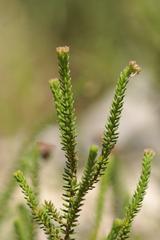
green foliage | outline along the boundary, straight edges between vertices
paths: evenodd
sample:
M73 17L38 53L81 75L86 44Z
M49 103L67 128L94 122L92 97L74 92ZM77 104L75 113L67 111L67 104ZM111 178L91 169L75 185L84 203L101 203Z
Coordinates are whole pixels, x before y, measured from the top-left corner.
M115 240L120 230L123 226L123 220L122 220L118 218L114 220L111 231L106 239L109 240L113 240L114 239Z
M26 180L22 172L19 170L14 175L20 187L21 187L28 205L32 211L32 214L35 220L40 224L41 228L43 228L45 232L48 236L48 239L51 240L55 239L59 239L59 229L55 227L52 223L50 215L48 212L48 208L46 205L42 206L39 206L38 200L36 195L35 193L29 185Z
M54 98L58 117L61 134L61 138L62 148L64 150L67 161L66 162L66 166L64 170L63 178L65 183L64 184L65 193L63 195L63 199L65 200L64 207L63 212L64 210L64 216L67 222L64 226L64 230L66 234L67 239L70 233L70 214L69 212L72 207L72 200L74 197L77 190L77 180L76 176L77 168L76 143L76 134L75 117L75 113L73 96L72 89L70 72L69 65L69 47L64 47L62 48L57 48L58 61L59 69L59 80L51 80L50 83L51 89L53 93Z
M51 201L47 202L49 201L45 201L44 206L46 210L52 219L61 225L62 223L63 225L63 218L62 216L55 207Z
M118 223L117 224L117 219L114 223L111 232L108 237L107 240L124 240L129 238L129 236L131 225L136 215L139 211L141 207L148 184L149 179L151 171L151 162L154 156L154 154L152 150L146 150L144 153L142 164L142 170L141 174L137 187L133 196L127 208L126 209L125 214L123 219L118 221ZM119 227L119 223L120 221L120 225Z
M123 102L126 90L127 85L129 81L129 78L139 73L140 69L138 65L133 61L131 61L127 67L122 71L116 85L116 89L115 92L110 111L109 117L105 126L104 136L103 138L102 147L102 151L100 156L97 161L96 166L95 172L93 176L92 182L90 187L99 180L99 177L104 174L104 172L108 163L108 158L117 141L119 135L118 133L118 129L120 121L120 119L123 107Z
M37 145L30 146L32 141L33 136L30 137L32 138L26 139L28 140L24 143L25 147L25 150L27 147L27 150L24 151L24 146L22 146L22 148L20 152L16 162L14 166L13 167L12 171L14 171L18 168L22 170L25 174L29 173L31 176L32 181L34 188L38 195L38 173L40 154L39 150ZM8 207L11 197L14 192L16 185L11 173L11 177L1 193L0 194L0 206L3 206L3 208L2 208L0 207L0 228L6 216L9 209ZM5 208L6 208L6 212L2 209Z
M50 80L50 86L53 96L57 113L61 139L62 149L64 152L66 159L66 163L63 176L64 182L63 205L62 213L57 210L52 202L46 202L42 205L39 204L37 192L38 182L36 169L39 163L35 162L32 172L33 179L32 183L33 187L29 185L22 171L18 170L15 174L15 177L24 194L26 201L32 212L33 218L41 225L49 240L57 239L71 240L75 239L75 230L78 224L78 218L87 193L94 188L96 183L100 180L101 176L105 174L109 161L109 157L117 141L119 135L118 130L127 86L129 79L140 72L140 67L133 61L129 62L128 66L122 71L116 85L115 93L113 99L108 119L106 123L102 143L102 149L94 145L90 147L87 161L83 171L82 177L79 182L77 179L77 167L76 132L76 121L72 88L69 64L69 47L59 47L57 50L59 70L59 79ZM130 231L131 224L136 214L140 209L147 185L150 173L150 164L153 157L152 151L145 151L141 177L136 191L126 211L124 219L115 221L110 234L107 239L116 239L118 240L127 238ZM16 223L16 230L21 236L21 227ZM104 193L101 196L103 199Z
M33 220L33 218L29 211L24 205L20 205L19 207L18 205L18 217L15 221L14 223L15 231L17 238L21 240L26 239L26 240L29 239L33 240L36 239L37 233L35 224ZM23 171L29 169L29 171L33 188L36 194L37 199L38 199L39 193L39 166L40 154L40 150L38 149L38 145L34 146L33 146L25 157L24 159L26 160L22 161L22 167Z
M16 179L19 185L22 189L23 193L25 194L25 198L27 201L27 203L34 213L34 209L38 206L38 201L37 197L33 191L32 190L30 186L28 185L26 180L22 172L23 171L18 170L20 171L17 171L14 175L14 176Z

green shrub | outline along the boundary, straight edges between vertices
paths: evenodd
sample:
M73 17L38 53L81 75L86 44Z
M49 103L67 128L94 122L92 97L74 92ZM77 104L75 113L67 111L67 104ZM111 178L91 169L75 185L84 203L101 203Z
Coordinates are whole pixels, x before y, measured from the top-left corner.
M34 161L32 175L32 186L29 185L22 171L18 170L14 175L23 192L28 205L30 207L33 218L45 232L49 240L58 240L62 239L67 240L75 239L75 230L77 226L81 210L87 193L94 188L96 184L106 172L110 160L112 161L110 155L118 139L119 134L118 131L127 85L131 77L132 77L140 72L140 68L134 61L130 61L128 65L121 73L116 85L115 93L113 99L108 119L105 126L101 149L95 145L90 146L87 160L80 180L77 179L77 163L78 165L76 118L75 113L73 92L72 91L71 78L69 64L69 48L67 46L57 48L58 63L59 69L59 79L50 80L50 86L53 96L57 113L62 149L64 152L66 159L66 163L63 176L64 184L63 186L64 192L62 197L63 201L63 207L62 211L57 210L52 202L45 201L43 204L39 203L38 193L37 189L38 185L37 177L38 167L37 161ZM123 219L116 219L108 236L105 237L106 240L119 240L128 239L132 223L136 215L141 208L144 196L147 188L151 170L151 162L154 155L153 150L145 150L142 162L142 171L135 191L126 208ZM16 235L19 240L25 239L25 231L23 226L27 220L22 217L25 212L25 208L21 206L21 220L17 221L15 224ZM31 239L37 238L34 231L28 230ZM103 202L103 188L102 186L101 196L99 200ZM26 224L31 230L32 224ZM37 160L37 154L32 158Z

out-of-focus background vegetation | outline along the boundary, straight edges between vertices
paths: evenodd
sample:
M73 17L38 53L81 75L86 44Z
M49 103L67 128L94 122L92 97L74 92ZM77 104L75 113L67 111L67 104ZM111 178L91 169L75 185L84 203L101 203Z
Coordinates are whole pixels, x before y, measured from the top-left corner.
M100 95L113 81L122 67L127 63L129 59L135 59L142 65L143 69L152 72L153 76L151 80L158 84L159 73L160 49L160 31L159 27L160 21L160 14L159 16L160 5L159 1L153 0L138 1L136 0L132 2L124 0L118 2L114 0L110 1L96 1L94 0L85 2L81 1L56 1L51 0L45 1L17 1L19 0L5 1L1 0L0 17L0 30L1 34L0 43L0 59L1 81L0 95L1 99L0 104L0 117L1 121L0 134L12 134L21 129L27 129L31 130L41 118L47 118L50 114L48 79L57 76L55 52L55 47L61 45L67 45L71 46L72 53L72 60L71 62L74 85L76 94L80 102L84 104L89 103Z
M80 131L82 136L80 148L85 151L89 143L86 139L91 137L95 142L100 137L106 112L117 76L123 67L132 59L136 60L143 69L142 74L130 85L121 133L119 150L126 161L131 156L130 152L137 158L146 146L152 147L158 150L160 139L160 129L159 125L160 115L160 67L160 1L154 0L129 1L125 0L118 1L114 0L97 1L53 0L44 1L40 0L20 0L0 0L0 7L0 129L1 169L0 173L3 177L10 168L12 159L24 138L38 128L41 135L41 128L53 123L50 133L46 129L44 140L52 139L51 134L55 134L54 129L55 116L48 84L49 79L57 76L57 62L55 48L61 45L69 45L71 49L71 61L72 79L76 101L77 112L80 117ZM152 209L152 204L156 205L155 212L157 211L160 194L157 189L160 181L160 172L154 170L154 178L153 191L151 190L149 205ZM150 210L146 218L150 218L150 214L155 216L155 222L160 221ZM152 233L149 229L151 239L160 239L154 238L155 224ZM129 183L128 177L120 176ZM98 125L98 131L94 131Z

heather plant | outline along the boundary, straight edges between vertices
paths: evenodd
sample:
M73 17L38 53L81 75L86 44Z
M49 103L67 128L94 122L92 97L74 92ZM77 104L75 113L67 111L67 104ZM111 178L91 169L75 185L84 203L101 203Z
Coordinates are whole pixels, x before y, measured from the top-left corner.
M118 130L123 107L124 99L128 83L131 78L140 72L140 68L135 61L130 61L127 67L121 72L116 85L115 92L107 121L106 122L101 147L93 145L89 148L88 158L86 161L81 179L77 178L78 153L77 146L76 113L75 115L74 100L69 63L69 49L66 45L65 47L58 47L57 51L59 75L59 79L52 79L49 83L56 109L62 146L66 159L63 176L64 183L63 188L64 190L62 198L63 209L59 210L55 207L54 203L50 201L45 201L41 204L39 200L38 181L38 167L37 155L32 155L34 162L31 173L31 183L29 184L24 175L23 171L19 170L15 172L14 176L18 184L21 188L32 215L31 216L25 206L19 206L19 218L15 223L15 228L16 236L18 240L36 239L36 231L33 222L37 222L39 226L43 229L46 235L49 240L72 240L76 239L76 228L79 223L79 218L87 193L93 189L98 182L102 179L98 203L96 222L97 228L92 239L97 239L98 231L101 221L102 211L104 204L104 193L107 187L108 178L106 174L107 170L112 171L112 160L111 153L117 142L119 134ZM124 217L115 219L109 234L103 238L107 240L123 240L129 238L133 220L141 208L145 193L147 188L151 170L151 164L154 154L152 150L146 149L144 153L142 161L142 171L135 191L124 211Z

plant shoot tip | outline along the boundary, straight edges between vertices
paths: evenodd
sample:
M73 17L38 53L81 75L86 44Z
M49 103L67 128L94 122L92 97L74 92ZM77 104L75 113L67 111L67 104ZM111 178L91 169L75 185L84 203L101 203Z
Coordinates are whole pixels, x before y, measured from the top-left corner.
M68 46L64 46L62 47L58 47L56 48L56 52L61 55L62 54L70 52L69 51L69 47Z
M133 74L133 75L138 74L141 72L141 68L140 67L136 62L137 61L132 61L134 60L130 61L129 62L129 66Z

